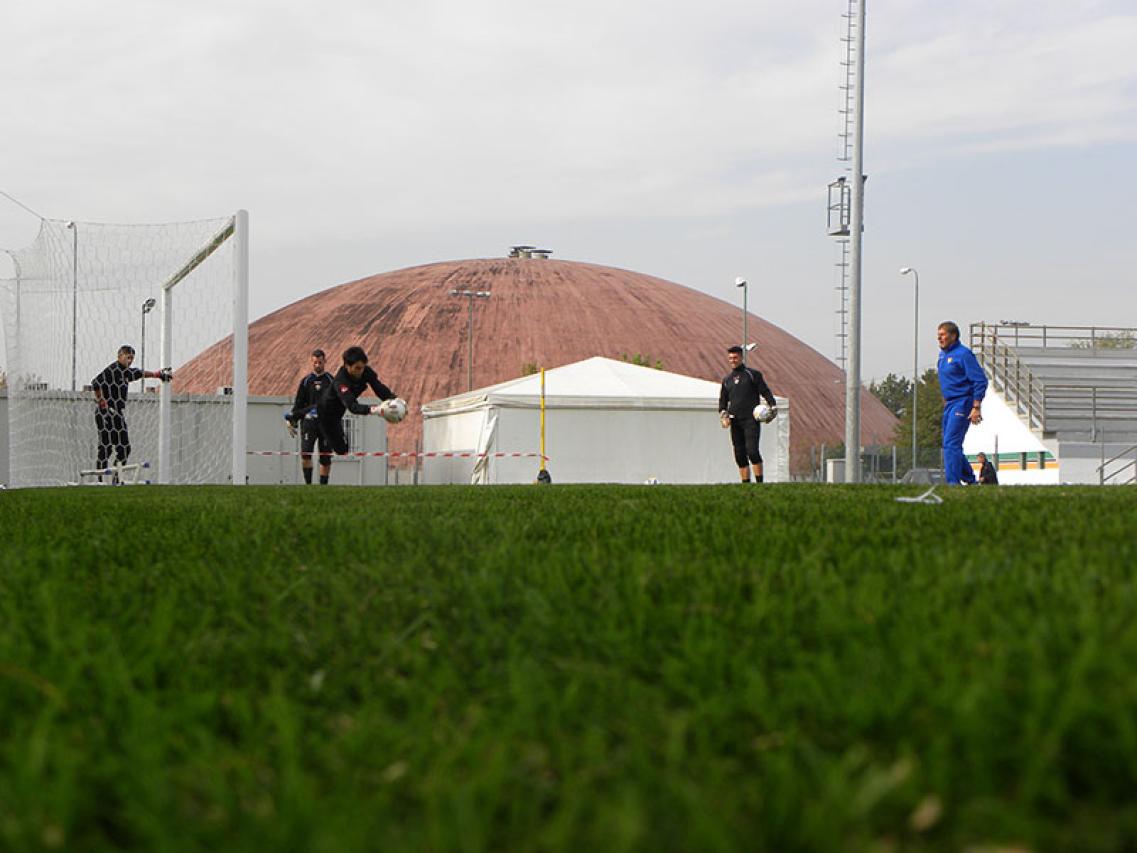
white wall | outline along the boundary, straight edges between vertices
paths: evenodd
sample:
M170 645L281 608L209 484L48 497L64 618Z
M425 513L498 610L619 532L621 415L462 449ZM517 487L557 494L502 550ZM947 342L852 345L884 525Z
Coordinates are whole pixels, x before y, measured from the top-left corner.
M1137 459L1137 449L1132 449L1134 445L1118 444L1100 444L1085 442L1063 442L1058 443L1056 456L1058 461L1057 481L1062 483L1099 485L1100 481L1099 468L1103 462L1121 453L1126 454L1122 459L1108 466L1107 473L1117 470L1123 466L1127 460ZM1130 466L1119 478L1112 479L1111 484L1125 483L1134 477L1134 468Z
M248 408L248 450L299 451L299 441L288 437L282 414L290 408L291 397L250 397ZM248 483L254 485L283 484L302 484L299 457L275 457L249 456L247 469ZM333 462L330 483L335 484L384 485L389 482L387 459L370 457L365 459L337 459ZM387 451L387 423L380 417L349 417L344 422L354 422L357 447L352 450ZM0 483L7 485L9 481L8 400L6 393L0 392ZM156 437L142 430L131 429L131 436L141 458L151 458L157 454L150 445L156 445ZM181 401L179 407L207 406L216 404ZM230 453L227 447L218 447L217 452L224 455L227 465ZM142 401L132 400L131 405L143 405Z
M282 415L291 408L292 397L250 397L248 411L248 449L264 451L299 451L299 438L290 438ZM389 482L387 459L382 457L353 458L335 457L331 468L330 485L385 485ZM249 455L247 472L249 485L303 484L299 457L269 457ZM387 422L376 416L359 417L348 415L344 420L346 432L356 440L351 451L383 452L387 450ZM312 480L318 483L318 455Z

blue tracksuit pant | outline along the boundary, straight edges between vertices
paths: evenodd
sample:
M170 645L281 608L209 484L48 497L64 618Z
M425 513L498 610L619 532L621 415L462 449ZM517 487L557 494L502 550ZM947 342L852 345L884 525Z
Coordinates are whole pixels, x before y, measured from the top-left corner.
M963 452L964 437L970 424L969 416L974 400L968 396L945 402L942 422L943 444L943 461L945 481L948 485L957 485L963 482L970 484L976 483L974 473Z

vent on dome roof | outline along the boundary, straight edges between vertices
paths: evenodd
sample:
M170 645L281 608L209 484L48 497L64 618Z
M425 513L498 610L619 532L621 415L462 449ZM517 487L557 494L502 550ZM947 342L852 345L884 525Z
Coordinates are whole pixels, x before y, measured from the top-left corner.
M509 258L524 258L547 259L553 253L552 250L540 248L528 245L515 245L510 248Z

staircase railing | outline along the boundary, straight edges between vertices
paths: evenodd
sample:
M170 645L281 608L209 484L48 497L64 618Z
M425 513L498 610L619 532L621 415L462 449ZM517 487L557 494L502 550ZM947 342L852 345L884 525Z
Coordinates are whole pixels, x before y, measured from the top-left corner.
M1027 422L1030 428L1045 432L1045 411L1046 389L1044 384L1017 355L1008 343L1001 340L1000 331L1006 336L1005 327L982 323L977 323L970 326L971 348L993 385ZM1009 344L1017 344L1016 338L1010 337Z
M1124 485L1137 484L1137 444L1127 448L1109 459L1102 462L1098 467L1099 481L1102 485L1115 482ZM1106 472L1109 466L1121 461L1129 454L1133 454L1133 458L1126 460L1114 470ZM1133 470L1132 476L1123 481L1116 479L1131 469Z

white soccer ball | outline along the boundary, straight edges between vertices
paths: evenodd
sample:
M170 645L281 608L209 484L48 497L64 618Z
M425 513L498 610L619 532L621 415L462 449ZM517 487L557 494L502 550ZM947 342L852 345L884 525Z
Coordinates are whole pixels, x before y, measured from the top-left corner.
M407 404L400 398L395 398L383 402L380 406L380 414L384 419L390 423L399 423L407 416Z
M761 423L768 423L774 418L774 409L764 402L760 402L755 408L753 412L754 418Z

